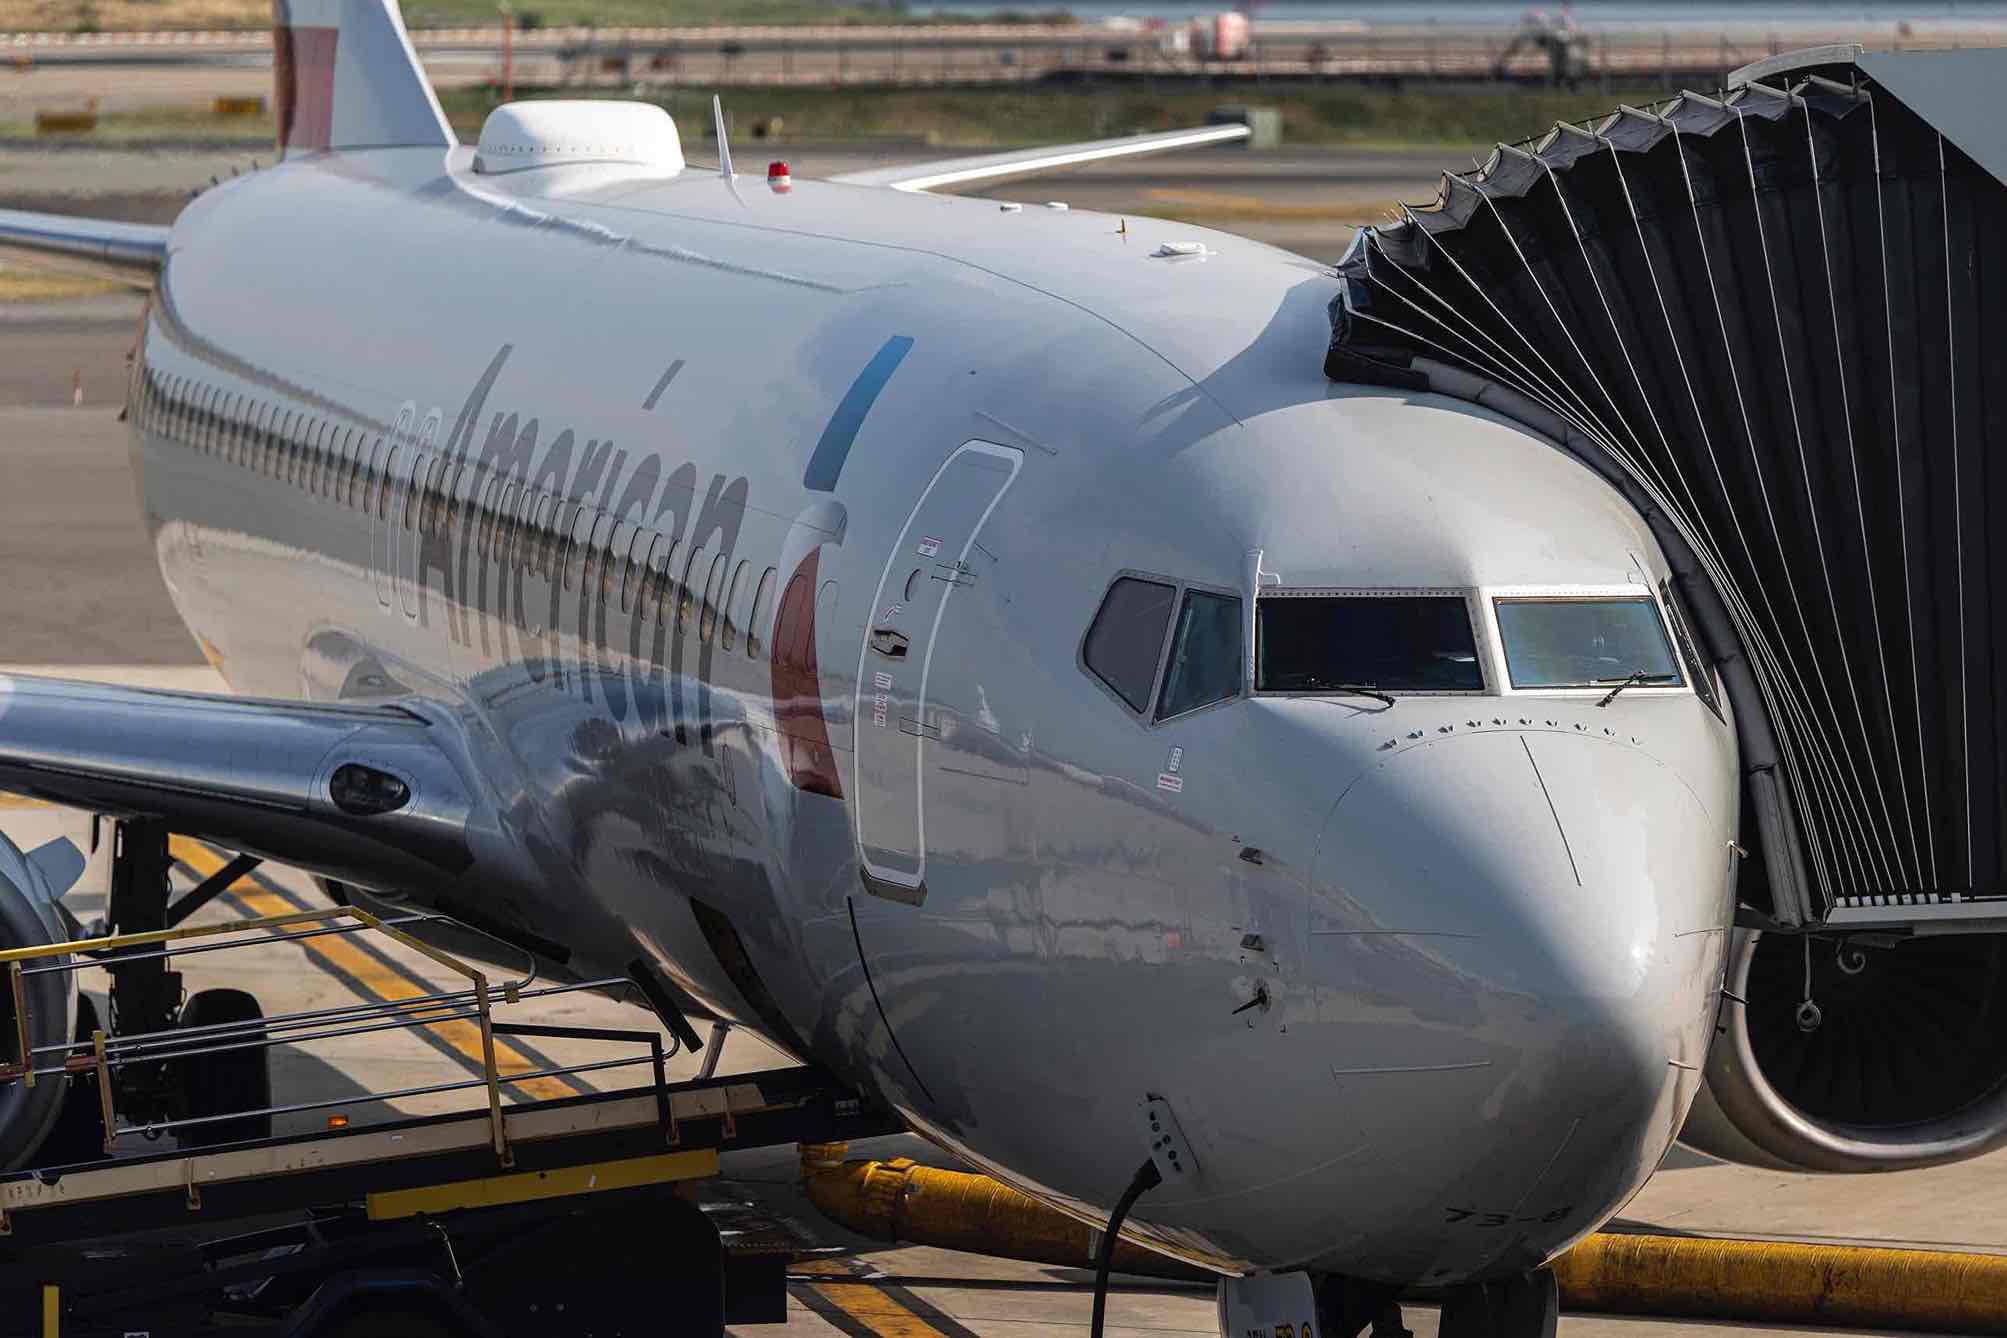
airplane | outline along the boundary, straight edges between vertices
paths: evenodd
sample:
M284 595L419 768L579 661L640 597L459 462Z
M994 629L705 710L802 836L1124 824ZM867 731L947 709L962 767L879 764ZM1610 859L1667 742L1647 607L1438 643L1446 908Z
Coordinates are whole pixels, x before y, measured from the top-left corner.
M390 0L278 0L274 41L281 162L202 192L169 229L0 212L8 253L97 266L148 290L126 405L141 504L173 605L233 693L222 697L0 676L0 789L134 817L312 871L334 895L436 909L577 978L632 977L679 1036L691 1017L729 1020L891 1105L923 1137L1040 1200L1227 1279L1284 1279L1328 1333L1389 1332L1388 1303L1416 1285L1445 1295L1444 1334L1551 1335L1557 1306L1549 1261L1611 1218L1655 1170L1719 1070L1708 1065L1736 931L1742 802L1736 718L1653 529L1616 487L1515 419L1451 397L1327 378L1332 266L1202 227L929 193L1105 156L1234 139L1237 126L868 172L828 181L734 173L719 117L720 171L686 163L674 120L646 103L555 101L501 106L471 148L456 141ZM55 882L0 845L9 937L52 936ZM52 1116L46 1095L0 1120L9 1163L28 1164Z

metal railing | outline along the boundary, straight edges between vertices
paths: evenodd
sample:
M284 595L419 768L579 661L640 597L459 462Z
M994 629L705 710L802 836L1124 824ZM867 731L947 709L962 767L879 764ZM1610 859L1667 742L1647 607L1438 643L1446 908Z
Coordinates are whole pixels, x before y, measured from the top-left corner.
M389 1101L480 1088L484 1093L494 1150L501 1166L513 1166L503 1094L504 1086L648 1064L658 1092L666 1089L665 1053L659 1032L514 1024L495 1020L496 1003L510 1004L631 984L620 976L531 988L535 972L521 979L492 984L486 973L413 935L402 926L420 922L450 922L446 917L416 914L387 920L351 905L224 922L102 937L0 951L11 989L15 1058L0 1061L0 1084L95 1074L108 1155L124 1136L158 1137L164 1133L254 1118L301 1114L369 1101ZM224 950L377 932L467 981L463 988L151 1032L109 1035L100 1026L85 1040L36 1044L26 979L35 975L102 969L150 958L177 959ZM114 1076L126 1065L159 1065L203 1055L274 1047L469 1021L479 1028L479 1076L330 1099L274 1104L247 1110L120 1123ZM537 1036L646 1045L646 1054L502 1074L496 1058L496 1036Z

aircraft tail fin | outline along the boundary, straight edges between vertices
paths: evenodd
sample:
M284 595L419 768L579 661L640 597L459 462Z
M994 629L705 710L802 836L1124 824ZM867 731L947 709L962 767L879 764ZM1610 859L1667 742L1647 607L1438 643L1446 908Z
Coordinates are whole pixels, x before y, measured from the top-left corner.
M280 152L289 157L319 151L398 147L451 147L457 142L412 46L396 0L273 0L275 105Z

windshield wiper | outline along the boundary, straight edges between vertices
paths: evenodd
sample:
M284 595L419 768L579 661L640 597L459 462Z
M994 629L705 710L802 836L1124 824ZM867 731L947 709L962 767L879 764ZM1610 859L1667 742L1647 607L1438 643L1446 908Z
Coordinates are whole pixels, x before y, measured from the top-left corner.
M1305 674L1302 681L1286 686L1279 684L1265 684L1258 686L1258 691L1297 693L1316 695L1350 695L1370 697L1391 706L1395 704L1395 699L1372 683L1333 683Z
M1610 691L1597 703L1598 707L1606 707L1626 688L1636 685L1655 683L1678 682L1680 677L1675 673L1652 672L1640 669L1619 678L1602 678L1591 680L1595 685L1614 684Z

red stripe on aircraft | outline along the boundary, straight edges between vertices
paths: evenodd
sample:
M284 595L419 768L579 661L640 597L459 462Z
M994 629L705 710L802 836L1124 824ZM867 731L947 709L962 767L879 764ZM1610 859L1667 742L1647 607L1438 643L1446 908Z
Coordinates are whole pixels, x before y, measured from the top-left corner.
M323 150L330 147L332 136L332 109L338 28L281 26L274 29L274 61L279 145L286 150Z
M771 648L773 697L785 762L790 781L797 789L841 799L842 789L824 715L816 648L815 616L820 548L811 551L787 584L777 615Z

